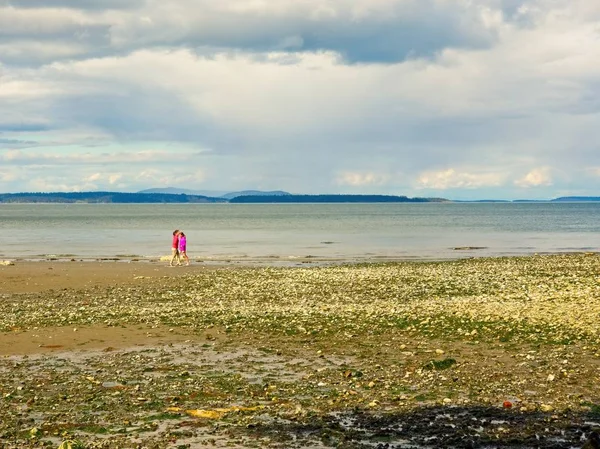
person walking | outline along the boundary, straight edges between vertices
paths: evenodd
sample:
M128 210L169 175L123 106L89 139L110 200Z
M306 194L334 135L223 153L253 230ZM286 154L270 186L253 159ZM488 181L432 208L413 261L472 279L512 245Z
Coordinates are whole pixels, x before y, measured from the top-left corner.
M187 240L185 234L181 231L179 234L178 248L179 254L179 258L180 262L182 256L186 261L186 265L189 266L190 264L189 258L187 254Z
M177 260L177 265L181 265L181 259L179 251L179 239L180 231L177 229L173 231L172 246L172 255L169 266L173 266L174 264L176 258Z

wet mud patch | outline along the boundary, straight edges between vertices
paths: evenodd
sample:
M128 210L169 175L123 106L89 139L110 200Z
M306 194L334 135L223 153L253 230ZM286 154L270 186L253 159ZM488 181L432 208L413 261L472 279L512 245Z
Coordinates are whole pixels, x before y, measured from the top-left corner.
M594 431L600 427L600 414L580 414L568 412L558 415L537 412L526 413L498 408L476 406L472 407L425 407L403 412L380 415L362 411L355 411L314 418L311 422L295 423L274 422L253 427L255 436L268 437L294 447L342 447L350 449L378 448L383 449L418 448L544 448L551 449L581 447Z
M110 326L99 324L84 326L43 326L26 329L17 328L8 332L0 332L0 356L21 355L27 354L35 357L41 354L58 354L71 351L102 350L108 352L118 349L133 347L151 347L169 344L180 344L191 341L203 343L208 343L221 339L222 333L219 328L208 329L201 333L193 333L183 329L157 325L130 325Z

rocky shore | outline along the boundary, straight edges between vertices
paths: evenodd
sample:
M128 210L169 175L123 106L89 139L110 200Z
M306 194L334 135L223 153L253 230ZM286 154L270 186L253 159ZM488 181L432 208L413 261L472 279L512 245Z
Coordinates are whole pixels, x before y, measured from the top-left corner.
M102 448L271 447L275 448L526 447L582 447L600 421L600 257L593 254L530 257L290 268L213 266L170 268L162 264L106 262L39 262L0 266L0 441L5 448L71 447Z

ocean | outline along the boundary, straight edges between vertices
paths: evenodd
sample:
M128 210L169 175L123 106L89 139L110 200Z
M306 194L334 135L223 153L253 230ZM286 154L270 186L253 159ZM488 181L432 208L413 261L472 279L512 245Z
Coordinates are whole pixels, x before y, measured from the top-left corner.
M44 260L48 258L94 260L98 259L151 260L170 254L171 233L175 228L183 230L188 237L188 253L192 259L218 263L225 261L246 263L287 264L358 261L363 262L397 260L439 260L470 257L526 255L537 253L596 252L600 249L600 203L403 203L371 204L0 204L0 259Z

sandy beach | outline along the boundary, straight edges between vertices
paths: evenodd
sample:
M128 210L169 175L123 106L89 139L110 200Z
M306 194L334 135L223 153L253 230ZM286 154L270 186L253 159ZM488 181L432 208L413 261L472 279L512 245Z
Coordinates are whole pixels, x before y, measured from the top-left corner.
M22 262L0 267L0 394L2 402L0 440L6 448L56 447L65 441L88 448L131 447L318 447L491 447L581 447L600 420L600 332L600 259L595 253L438 262L368 264L321 267L244 267L239 265L171 267L162 262Z
M25 293L33 293L56 289L77 289L93 287L105 287L113 285L129 285L142 284L148 280L164 277L174 278L196 272L198 270L215 269L215 267L201 264L193 264L189 266L170 267L167 262L93 261L84 262L63 260L65 261L43 261L39 262L23 261L12 262L15 265L0 266L0 294Z

